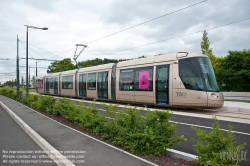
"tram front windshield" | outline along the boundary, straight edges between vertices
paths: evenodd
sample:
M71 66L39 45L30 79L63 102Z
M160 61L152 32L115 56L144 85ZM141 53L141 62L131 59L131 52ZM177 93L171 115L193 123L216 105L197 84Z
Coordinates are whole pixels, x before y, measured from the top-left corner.
M211 64L210 61L207 57L191 57L193 58L180 59L179 62L179 75L186 89L196 90L200 91L219 92L219 88L217 84L214 72Z

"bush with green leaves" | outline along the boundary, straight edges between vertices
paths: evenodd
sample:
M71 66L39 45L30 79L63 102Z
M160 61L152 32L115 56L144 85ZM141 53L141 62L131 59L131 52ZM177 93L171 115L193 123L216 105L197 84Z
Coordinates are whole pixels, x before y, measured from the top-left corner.
M32 108L36 108L36 104L38 100L38 96L37 95L23 94L21 101L22 103L30 105Z
M172 148L176 144L186 139L182 136L177 136L173 138L175 134L176 125L169 122L171 114L169 111L153 111L147 110L145 116L141 115L141 110L128 106L122 109L117 109L117 105L103 105L103 107L106 111L106 115L108 119L103 115L99 114L95 104L95 99L89 106L85 106L83 102L78 106L73 102L65 98L60 98L57 103L54 97L42 96L24 94L21 100L24 104L28 104L35 109L44 110L48 113L58 116L62 116L69 121L79 125L81 127L96 134L100 134L103 139L107 139L118 145L130 150L131 152L136 154L157 155L162 155L167 148ZM0 94L4 93L7 94L7 90L2 90ZM8 96L13 96L12 92L8 92Z
M238 154L246 145L246 143L236 146L235 143L235 137L233 132L232 131L232 126L229 126L227 133L227 136L224 136L224 133L220 127L218 120L214 116L214 122L212 126L212 130L211 131L207 133L206 131L201 129L197 127L191 127L196 133L198 137L198 139L193 139L196 144L195 143L196 150L198 154L198 159L194 161L199 165L204 166L215 166L228 165L226 166L233 165L239 165L239 163L242 159L238 157L234 156L231 159L229 155L225 157L225 155Z
M16 94L15 98L17 101L21 101L23 93L22 91L17 91L15 92Z
M6 96L6 88L0 88L0 95Z
M114 144L122 146L126 149L130 150L136 154L147 154L161 155L165 152L166 148L172 148L175 144L179 143L184 140L185 140L184 136L177 136L174 140L173 137L175 133L176 124L169 123L169 119L172 114L168 111L151 111L147 110L146 116L144 118L141 114L142 108L140 111L134 107L126 107L119 111L116 107L118 106L102 105L107 111L107 115L112 118L105 126L105 133L103 134L103 138L112 140Z
M14 90L13 89L5 88L3 89L1 89L1 94L5 96L10 98L14 98Z
M80 127L87 129L87 130L92 132L96 134L100 134L104 132L104 127L106 122L107 122L105 117L102 115L98 113L98 108L97 110L95 103L95 99L89 106L85 106L83 102L80 105L80 106L82 109L76 122Z
M81 107L79 107L73 102L66 98L60 98L57 103L56 102L53 108L48 110L48 113L50 113L57 116L62 116L68 120L72 122L73 122L78 119L78 117L81 111Z
M16 100L20 101L22 97L22 92L21 91L17 91L13 89L6 88L2 88L1 90L0 88L0 94L13 99Z
M37 103L36 101L36 105L35 109L42 110L47 112L51 112L49 111L52 110L55 104L56 100L54 97L48 96L39 96L38 99Z

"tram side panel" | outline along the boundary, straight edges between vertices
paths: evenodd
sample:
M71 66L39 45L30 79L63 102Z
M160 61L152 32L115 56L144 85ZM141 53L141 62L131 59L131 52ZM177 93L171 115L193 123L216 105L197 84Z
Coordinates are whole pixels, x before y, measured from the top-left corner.
M97 72L93 72L95 73L88 73L87 76L87 97L90 98L96 98L97 96L97 82L96 84L97 76Z
M128 103L134 102L134 96L135 94L133 88L133 70L126 68L120 68L116 70L116 99L117 101L130 102Z
M55 76L57 77L51 77L47 78L48 84L49 84L48 87L50 89L47 90L48 94L55 95L59 95L59 88L58 84L59 80L59 76Z
M45 83L44 80L45 77L40 77L36 79L36 83L37 93L44 94L45 89L44 86Z
M79 86L77 94L77 96L82 97L103 99L107 100L111 100L111 78L113 62L112 64L108 64L102 65L86 68L79 69L78 74L77 76L79 81L78 86Z
M155 85L154 78L154 70L155 72L154 65L154 61L155 57L151 57L147 58L137 59L135 63L136 66L133 67L134 73L134 101L137 103L143 103L151 105L155 103L155 99L154 86Z
M139 66L135 68L134 69L135 78L134 87L134 101L137 103L154 104L154 93L153 88L154 82L153 77L154 71L154 67L151 63L150 65L145 66Z
M86 88L87 93L87 97L90 98L107 99L111 100L111 70L101 70L97 72L88 73L87 76L87 90Z
M146 65L141 65L124 67L120 67L117 71L117 77L116 75L117 81L116 83L117 85L116 89L117 93L117 101L125 101L129 103L133 102L138 103L142 103L151 105L156 104L156 105L169 106L169 102L171 99L172 90L171 92L169 89L172 84L169 80L170 80L172 75L169 71L171 62L151 63L148 62Z
M63 74L63 72L60 78L60 85L61 91L60 89L61 93L61 96L66 96L73 97L77 96L75 94L75 75L74 73L70 74Z

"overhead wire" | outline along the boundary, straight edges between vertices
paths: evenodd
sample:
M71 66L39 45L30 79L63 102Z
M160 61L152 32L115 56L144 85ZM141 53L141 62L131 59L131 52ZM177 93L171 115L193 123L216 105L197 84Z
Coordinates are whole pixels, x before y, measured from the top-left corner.
M192 7L205 2L205 1L209 1L208 0L204 0L199 2L188 6L174 11L160 16L149 20L138 24L132 26L119 31L108 35L94 40L87 43L85 44L89 44L100 40L114 35L128 30L136 27L147 23L158 19L164 17L178 12Z
M130 48L120 51L107 54L104 55L108 55L113 54L126 51L134 49L141 47L144 47L145 46L154 44L162 42L169 40L170 40L186 36L192 35L198 33L204 32L206 29L206 31L215 29L229 25L244 21L248 20L249 18L250 20L250 17L243 19L232 22L225 24L217 26L211 28L205 29L190 33L177 36L162 40L150 43L145 44L138 46Z
M22 44L24 43L19 42L24 48L26 51L26 47ZM30 53L30 52L27 53L33 58L31 54Z
M163 15L157 17L141 23L137 24L127 28L121 30L108 35L102 37L86 43L87 44L89 44L109 37L117 34L128 30L139 26L147 23L161 18L167 16L178 12L189 8L193 7L197 5L205 2L209 0L204 0L199 2L185 7L174 11ZM58 55L68 52L75 49L76 48L71 48L73 49L70 49L61 53L57 54Z
M37 54L43 58L46 59L46 58L41 55L31 48L29 46L29 50L30 49ZM18 42L22 42L24 41L20 41Z
M44 51L53 55L54 56L56 56L60 58L61 58L63 57L57 56L58 55L53 53L52 53L41 48L35 46L29 43L27 44L30 45ZM21 41L25 43L26 43L26 42L19 39Z

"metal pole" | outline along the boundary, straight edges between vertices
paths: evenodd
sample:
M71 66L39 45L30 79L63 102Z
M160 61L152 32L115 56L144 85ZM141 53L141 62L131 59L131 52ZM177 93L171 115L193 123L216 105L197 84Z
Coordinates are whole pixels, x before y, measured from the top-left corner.
M17 68L16 73L17 71L17 77L16 81L17 91L19 91L19 43L18 34L17 36Z
M26 93L27 95L29 91L28 88L29 84L28 86L29 83L28 78L28 27L27 27L26 42Z
M36 61L36 78L37 76L37 59Z
M30 65L29 67L29 89L30 87Z

